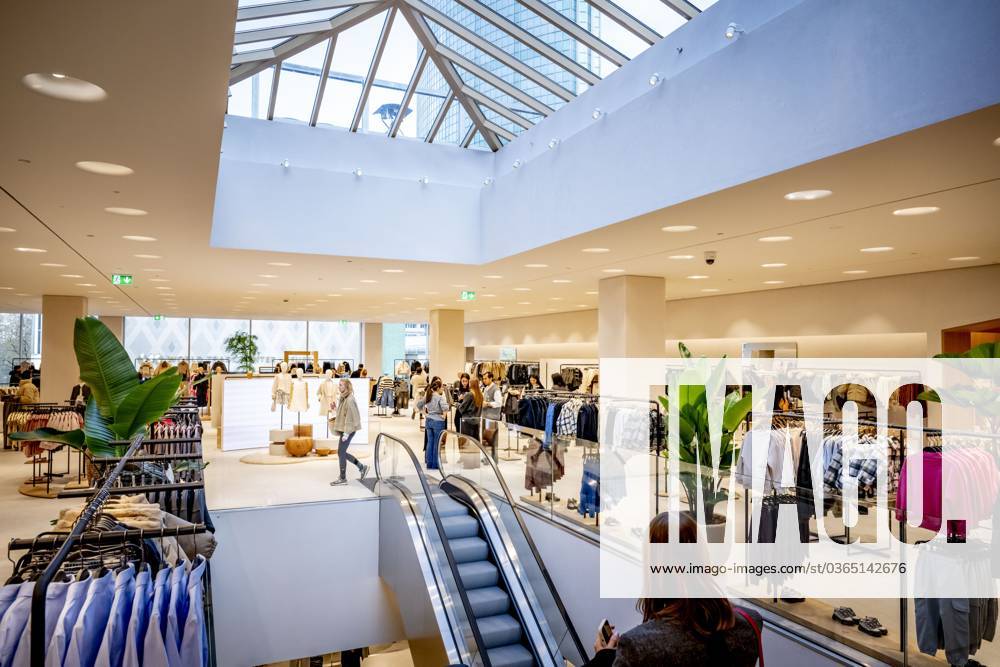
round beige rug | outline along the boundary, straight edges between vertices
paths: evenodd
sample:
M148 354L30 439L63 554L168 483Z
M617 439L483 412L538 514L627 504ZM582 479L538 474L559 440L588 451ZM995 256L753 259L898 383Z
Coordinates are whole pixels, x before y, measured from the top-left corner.
M241 463L257 465L283 465L307 463L313 461L337 461L337 456L336 452L332 453L328 456L324 457L320 457L314 453L304 457L280 456L271 455L265 451L246 455L239 459ZM369 455L363 452L359 453L351 452L356 458L361 459L367 458Z
M65 484L61 483L55 483L51 484L47 492L44 481L32 485L30 479L21 484L18 490L21 494L29 497L53 499L58 497L58 494L65 488Z

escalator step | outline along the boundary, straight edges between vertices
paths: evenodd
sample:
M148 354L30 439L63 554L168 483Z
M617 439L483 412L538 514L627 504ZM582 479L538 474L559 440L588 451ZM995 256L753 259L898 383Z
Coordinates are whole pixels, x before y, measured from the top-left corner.
M467 563L486 560L489 553L488 545L484 540L478 537L465 537L467 538L449 539L449 543L455 557L456 563Z
M479 535L479 524L477 520L469 514L462 516L446 516L442 517L442 524L444 528L446 537L452 539L467 537L473 537Z
M524 646L520 644L513 644L487 650L491 665L495 667L532 667L536 664L530 651Z
M507 613L510 603L509 597L506 592L500 588L494 587L481 588L467 591L467 595L474 614L476 618L480 618Z
M442 518L448 516L454 516L469 515L469 511L466 506L453 499L445 493L433 493L433 499L439 514Z
M522 628L519 622L514 617L505 614L477 619L477 624L484 643L487 649L516 644L520 641Z
M485 587L496 586L499 580L499 574L496 566L487 561L479 561L477 562L463 563L458 566L459 573L462 581L467 590L471 590Z

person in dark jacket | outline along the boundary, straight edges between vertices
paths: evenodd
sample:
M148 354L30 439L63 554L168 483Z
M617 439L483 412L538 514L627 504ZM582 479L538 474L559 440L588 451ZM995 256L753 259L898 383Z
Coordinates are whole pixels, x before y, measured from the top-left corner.
M74 405L79 404L86 404L91 394L89 386L80 379L80 383L76 385L71 389L70 403Z
M756 611L734 607L726 598L643 598L637 604L637 609L642 613L644 622L623 634L614 633L606 643L599 629L594 647L596 655L585 667L635 667L651 665L670 665L674 667L692 667L704 665L724 665L736 667L751 667L757 663L762 648L760 633L763 627L762 617ZM667 543L669 539L669 513L661 513L652 520L650 526L650 543ZM698 526L689 513L681 513L679 517L679 535L681 543L696 543Z

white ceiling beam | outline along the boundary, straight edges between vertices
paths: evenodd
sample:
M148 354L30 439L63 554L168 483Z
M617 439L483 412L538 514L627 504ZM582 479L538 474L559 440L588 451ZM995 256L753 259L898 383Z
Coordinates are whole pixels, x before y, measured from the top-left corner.
M264 48L255 50L247 51L233 55L231 63L235 66L244 64L262 61L271 60L276 56L275 52L273 48Z
M458 101L466 111L484 138L491 150L496 151L502 146L496 136L486 128L486 122L479 108L469 99L461 93L463 84L454 67L449 61L436 54L437 40L423 15L417 13L407 4L400 6L400 10L408 22L424 48L430 55L436 67L445 79Z
M333 10L352 7L358 5L369 4L380 0L293 0L285 2L279 2L238 8L236 20L240 21L284 16L314 11Z
M487 119L486 124L487 128L493 133L506 139L509 141L512 141L516 138L514 134L503 128L488 120Z
M601 80L599 76L584 66L522 28L495 11L487 7L479 0L454 0L457 4L461 5L477 16L490 23L515 39L529 47L573 75L592 86Z
M393 6L389 10L384 20L361 92L350 128L350 132L356 132L360 126L362 119L381 59L384 53L397 9Z
M605 58L617 66L623 66L629 59L619 51L598 38L583 27L568 18L560 12L554 9L541 0L517 0L518 3L526 7L554 26L572 37L577 41Z
M468 148L473 141L476 134L477 129L474 124L470 126L462 140L460 145L464 148Z
M488 108L507 119L525 129L530 129L533 125L532 123L512 110L497 102L488 96L467 85L462 88L463 94L472 99L480 105Z
M504 80L500 77L476 64L455 51L439 43L436 51L457 66L465 70L542 115L546 117L555 112L552 108Z
M455 100L454 92L449 91L448 95L439 110L424 140L428 143L432 143L444 121L451 106Z
M684 18L689 20L700 14L701 10L687 0L661 0L661 2Z
M263 28L235 33L234 45L261 41L293 37L314 33L322 33L331 30L331 20L323 20L312 22Z
M281 72L282 70L280 64L274 65L274 73L272 79L268 105L266 116L267 120L273 120L276 105L276 101Z
M310 115L309 126L315 126L318 121L318 115L320 110L328 79L334 53L336 47L337 35L333 35L328 42L319 80L312 110Z
M440 12L421 0L402 0L410 7L421 14L426 19L431 20L491 57L565 101L570 101L575 97L575 93L566 89L522 62L511 54Z
M640 39L650 45L654 44L662 38L657 32L610 0L586 0L590 5L597 9L604 15Z
M389 137L396 137L405 117L407 108L411 102L423 73L429 58L429 53L424 49L422 49L417 63L400 103L400 107L389 131Z

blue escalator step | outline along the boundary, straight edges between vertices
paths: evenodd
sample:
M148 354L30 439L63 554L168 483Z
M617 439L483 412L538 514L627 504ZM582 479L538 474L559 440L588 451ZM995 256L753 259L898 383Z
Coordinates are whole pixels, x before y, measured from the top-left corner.
M495 565L487 561L476 561L478 562L463 563L458 566L459 573L462 581L467 590L496 586L499 580L499 573Z
M462 516L446 516L442 517L442 524L447 538L452 539L467 537L473 537L479 535L479 524L477 520L469 514Z
M530 651L524 646L520 644L513 644L490 649L487 652L491 664L495 667L532 667L536 664Z
M456 561L456 563L467 563L485 560L488 556L489 551L487 543L482 539L478 537L469 537L448 540Z
M453 499L445 493L433 493L433 500L438 512L441 517L454 516L469 515L469 511L466 506Z
M497 586L466 591L475 618L481 618L507 613L510 603L509 597L506 592Z
M486 648L490 649L511 644L516 644L520 641L522 629L520 624L514 617L505 614L477 619L477 623Z

